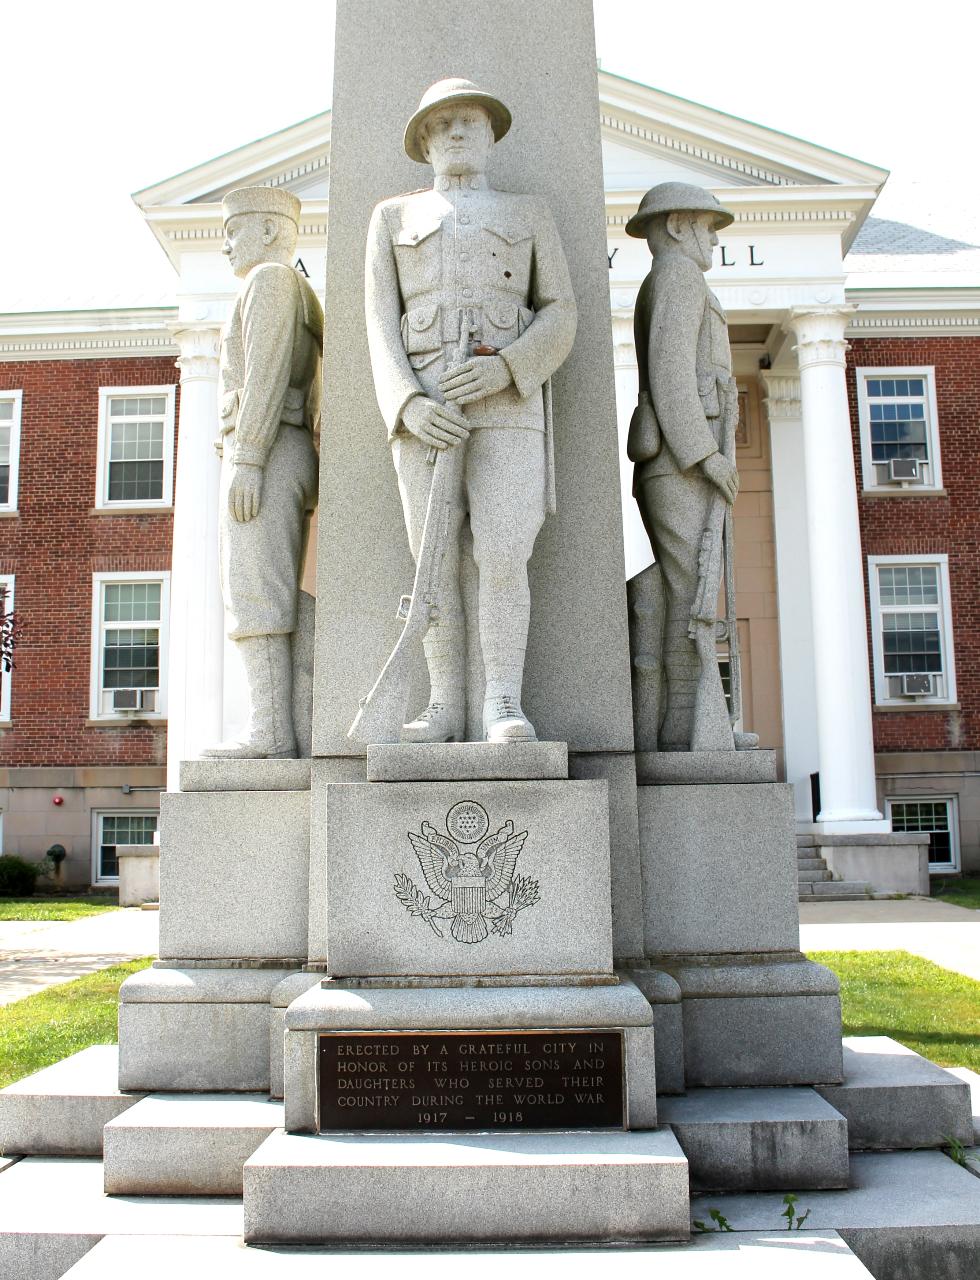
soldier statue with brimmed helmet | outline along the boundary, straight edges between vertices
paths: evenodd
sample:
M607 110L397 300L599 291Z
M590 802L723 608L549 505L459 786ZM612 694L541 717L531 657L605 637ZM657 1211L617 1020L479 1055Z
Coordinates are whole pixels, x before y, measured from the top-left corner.
M693 185L668 181L649 190L625 228L628 235L646 240L653 256L651 268L638 293L634 321L640 392L629 431L628 452L634 464L634 492L654 552L662 610L658 625L662 688L654 734L660 750L727 750L756 744L754 735L732 733L737 708L730 714L718 668L715 640L722 631L737 670L737 637L734 624L731 509L740 485L734 459L738 404L724 309L705 281L721 229L735 220L711 193ZM716 617L722 573L726 579L727 622Z

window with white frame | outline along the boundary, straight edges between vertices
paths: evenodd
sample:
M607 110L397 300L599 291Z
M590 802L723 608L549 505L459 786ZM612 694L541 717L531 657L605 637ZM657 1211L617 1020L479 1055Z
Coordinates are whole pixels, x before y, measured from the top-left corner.
M932 367L904 367L900 368L860 368L856 370L862 457L863 488L891 492L941 489L942 482L934 371Z
M947 555L897 557L869 557L869 567L876 705L909 707L918 703L952 703L956 695Z
M0 652L0 723L9 722L11 718L11 705L12 659L9 654L5 655ZM14 575L0 575L0 625L6 629L7 620L14 611Z
M101 388L96 507L101 509L157 507L166 507L172 504L175 387L171 386L128 388Z
M886 800L886 816L890 818L893 831L924 833L929 834L929 873L938 874L958 872L960 867L959 835L956 796L929 796L890 798Z
M92 658L92 715L93 719L144 718L162 718L166 710L167 635L169 600L169 573L96 573L93 582Z
M117 850L120 846L139 845L153 845L159 816L156 812L119 811L115 812L97 812L94 816L93 863L92 878L94 884L118 881L119 871Z
M0 391L0 511L16 511L18 494L21 414L22 402L22 391Z

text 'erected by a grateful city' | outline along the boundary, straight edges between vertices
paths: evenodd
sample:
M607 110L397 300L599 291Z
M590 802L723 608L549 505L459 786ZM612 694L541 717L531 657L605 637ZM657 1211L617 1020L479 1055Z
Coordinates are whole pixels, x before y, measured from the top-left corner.
M585 1128L624 1127L624 1053L622 1032L562 1030L542 1032L324 1033L320 1035L319 1063L320 1130L435 1130Z

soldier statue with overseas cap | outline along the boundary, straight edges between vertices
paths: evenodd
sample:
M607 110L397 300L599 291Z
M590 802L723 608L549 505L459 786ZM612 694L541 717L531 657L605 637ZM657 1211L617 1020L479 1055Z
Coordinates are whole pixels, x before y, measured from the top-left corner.
M222 456L219 526L220 575L229 636L236 644L246 671L252 706L251 726L244 740L205 749L207 756L247 758L292 757L297 751L292 702L292 637L296 624L308 513L316 506L319 467L314 436L318 428L323 318L321 306L307 280L291 266L297 243L301 202L289 192L272 187L251 187L232 191L223 199L225 238L223 250L242 286L222 336L220 370L222 386L220 452Z
M635 338L639 375L639 400L629 428L628 453L635 466L634 491L657 562L664 602L662 664L664 689L657 738L660 750L721 750L754 744L754 735L733 735L715 654L716 614L723 557L731 564L731 508L738 491L734 438L738 409L725 314L703 276L710 268L718 230L735 219L709 192L685 183L667 182L649 190L626 227L627 235L647 240L654 260L640 289L635 309ZM730 646L738 644L731 624Z
M465 736L466 635L459 582L460 532L468 512L479 576L479 634L486 679L483 707L483 736L497 742L534 740L535 731L520 705L530 608L527 563L547 511L555 509L549 380L571 350L577 315L568 271L554 220L544 201L536 196L494 191L484 174L492 146L508 132L512 119L505 104L466 79L442 80L426 91L403 136L407 155L435 170L433 188L382 201L373 212L368 236L365 285L368 338L377 398L388 431L412 553L419 562L437 455L449 450L439 478L449 477L439 605L423 639L430 680L429 704L400 731L403 739L416 742L458 740Z

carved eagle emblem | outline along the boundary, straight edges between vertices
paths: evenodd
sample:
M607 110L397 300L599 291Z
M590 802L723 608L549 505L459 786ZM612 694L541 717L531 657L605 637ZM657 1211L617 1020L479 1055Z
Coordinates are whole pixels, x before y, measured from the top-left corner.
M510 819L494 834L489 834L489 816L476 801L462 801L450 809L446 818L447 835L441 834L429 821L422 821L420 833L407 832L431 896L422 893L407 874L395 874L395 894L412 916L423 918L440 939L445 936L440 923L447 922L452 938L469 945L483 941L491 931L503 937L511 935L514 918L522 910L535 904L540 897L538 883L525 876L515 876L516 865L528 835L527 831L517 833Z

